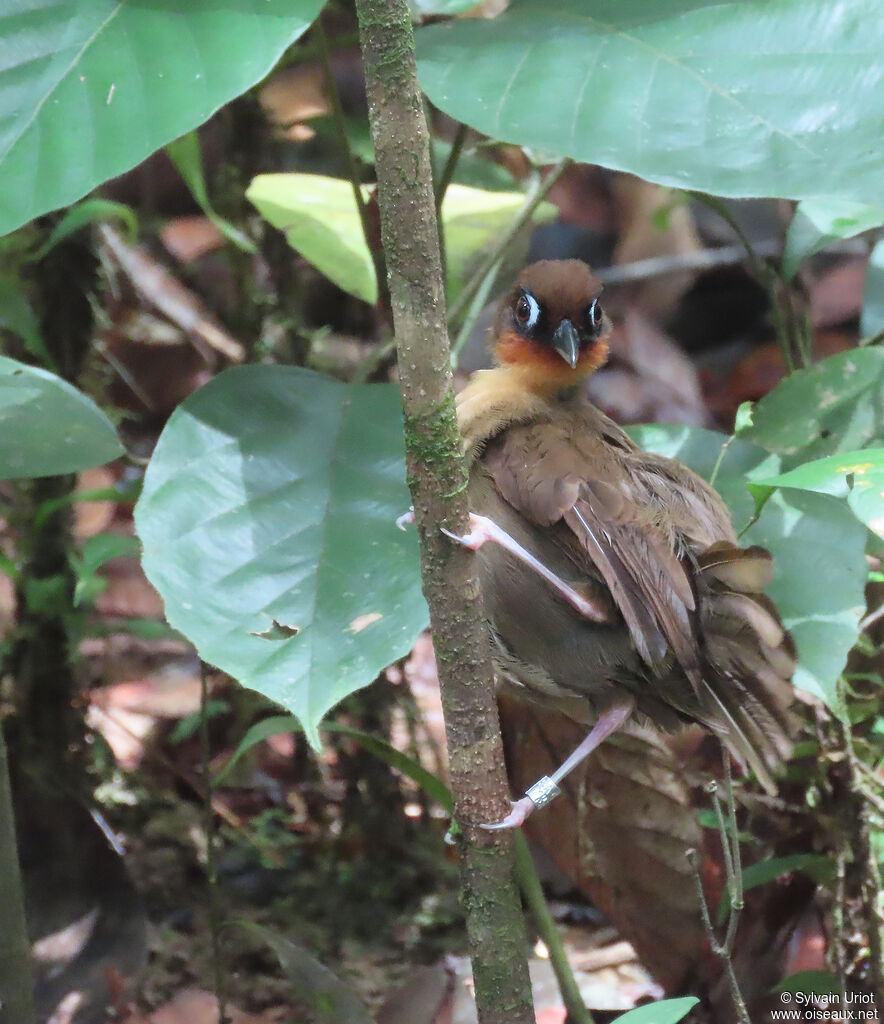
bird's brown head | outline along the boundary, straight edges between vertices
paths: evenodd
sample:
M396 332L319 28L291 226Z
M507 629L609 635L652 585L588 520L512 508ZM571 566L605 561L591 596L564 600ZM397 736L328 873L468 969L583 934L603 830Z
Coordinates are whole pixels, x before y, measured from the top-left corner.
M523 270L510 293L501 306L493 327L496 356L502 365L521 365L539 390L568 387L599 368L607 359L611 325L600 304L601 283L594 277L586 264L578 260L536 262Z

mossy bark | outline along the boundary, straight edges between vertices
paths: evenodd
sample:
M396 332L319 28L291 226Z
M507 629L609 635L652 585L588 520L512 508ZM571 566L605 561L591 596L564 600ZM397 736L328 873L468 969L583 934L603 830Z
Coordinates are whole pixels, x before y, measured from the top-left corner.
M456 819L462 829L463 898L481 1024L528 1024L534 1020L527 967L524 920L513 880L510 837L486 833L478 824L500 819L510 808L481 596L471 553L446 539L439 527L444 524L457 533L467 532L466 471L455 413L441 269L426 124L415 70L413 33L406 0L356 0L378 179L378 195L404 406L408 471L421 547L423 584L430 611L445 714Z

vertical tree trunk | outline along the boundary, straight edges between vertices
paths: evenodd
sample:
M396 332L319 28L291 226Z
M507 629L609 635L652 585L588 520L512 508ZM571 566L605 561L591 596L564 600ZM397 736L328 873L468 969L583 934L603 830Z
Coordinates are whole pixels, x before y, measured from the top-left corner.
M429 605L445 715L456 820L463 830L462 857L463 898L481 1024L531 1024L534 1020L527 966L524 922L512 874L510 839L478 829L479 823L499 819L509 808L503 753L493 692L493 678L480 590L473 569L473 555L440 534L441 523L460 533L467 531L466 471L454 406L442 276L432 186L427 130L415 69L413 32L406 0L356 0L378 180L378 194L404 405L408 471L421 547L423 587Z

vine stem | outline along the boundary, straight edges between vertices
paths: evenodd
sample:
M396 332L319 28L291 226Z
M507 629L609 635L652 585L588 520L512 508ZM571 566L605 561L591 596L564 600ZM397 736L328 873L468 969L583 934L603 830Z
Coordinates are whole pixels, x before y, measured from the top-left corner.
M711 950L723 963L737 1020L742 1024L752 1024L734 970L732 954L740 913L743 907L743 884L735 801L728 752L723 749L724 781L727 818L722 810L717 783L711 781L705 790L711 795L725 862L727 889L730 902L728 921L724 941L719 941L706 901L700 869L699 853L693 849L686 851L693 872L701 916Z
M574 162L569 158L563 158L557 162L545 176L537 175L525 195L524 201L507 229L493 248L489 251L465 286L461 294L449 313L449 324L456 323L468 307L487 276L495 267L513 242L530 220L537 208L563 173Z
M340 147L354 195L365 241L372 259L377 286L379 303L382 308L389 308L386 273L381 255L378 250L376 238L368 208L362 190L362 184L358 166L347 136L346 125L339 92L332 70L328 40L320 17L314 26L318 53Z
M568 959L560 934L547 904L531 855L527 841L519 831L514 838L516 875L523 899L549 952L550 961L557 979L570 1024L594 1024L593 1018L583 1000Z
M458 534L468 529L467 470L456 418L445 313L444 287L432 182L427 126L415 67L413 30L407 0L356 0L378 184L377 191L404 410L407 468L420 544L423 587L429 608L445 718L456 823L460 826L462 894L480 1024L534 1024L524 919L513 876L512 837L482 830L481 823L500 819L510 807L496 704L489 643L473 555L441 534L443 524Z

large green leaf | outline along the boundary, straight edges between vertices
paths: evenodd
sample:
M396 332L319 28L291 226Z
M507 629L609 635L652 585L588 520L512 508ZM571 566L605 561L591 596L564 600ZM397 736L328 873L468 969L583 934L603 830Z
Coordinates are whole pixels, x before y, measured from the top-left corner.
M352 691L371 682L386 665L408 651L429 617L420 589L416 536L395 529L394 517L410 504L405 482L400 406L397 390L391 385L348 385L301 368L254 366L229 369L185 401L172 416L151 459L135 518L144 549L144 568L165 601L167 620L196 644L201 656L296 714L314 744L318 744L317 726L325 712Z
M307 28L322 7L322 0L226 0L222 3L163 0L136 3L129 0L19 0L0 5L0 236L42 213L72 202L108 178L126 171L163 145L205 121L216 110L264 77L288 45Z
M847 498L848 504L863 523L884 538L884 447L844 453L802 464L789 472L758 480L757 483L766 487L788 487Z
M797 645L800 663L793 679L796 685L820 698L832 709L840 713L837 682L857 635L857 625L865 607L864 590L867 569L864 555L867 532L842 501L829 495L790 490L775 493L764 506L759 518L742 536L742 543L763 545L774 555L775 575L769 591ZM680 460L713 484L728 504L738 531L751 520L755 502L746 487L747 480L767 478L777 473L779 459L755 445L698 428L656 425L629 428L630 434L645 448Z
M110 421L90 399L64 380L49 372L0 356L0 479L30 478L77 472L82 469L103 464L123 454L124 450Z
M561 0L515 0L509 10L495 20L469 19L430 26L418 31L419 75L429 98L445 112L493 137L632 172L656 182L732 196L836 197L880 204L884 193L879 142L884 115L884 23L877 0L747 0L726 4L689 0L599 0L590 5Z
M750 425L739 431L741 438L761 445L784 456L785 469L796 464L843 451L859 450L884 439L884 348L870 347L841 353L789 376L754 406Z

